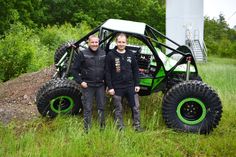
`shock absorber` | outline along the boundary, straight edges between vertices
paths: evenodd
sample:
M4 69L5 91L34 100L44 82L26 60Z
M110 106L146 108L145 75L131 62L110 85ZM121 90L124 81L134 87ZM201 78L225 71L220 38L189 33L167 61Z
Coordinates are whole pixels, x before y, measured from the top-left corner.
M190 73L190 66L192 58L191 56L187 57L186 58L187 63L186 72L186 81L190 80L189 79Z
M76 46L72 44L71 45L70 44L71 50L69 58L68 65L66 70L65 77L68 77L70 68L71 68L72 61L73 59L74 53Z

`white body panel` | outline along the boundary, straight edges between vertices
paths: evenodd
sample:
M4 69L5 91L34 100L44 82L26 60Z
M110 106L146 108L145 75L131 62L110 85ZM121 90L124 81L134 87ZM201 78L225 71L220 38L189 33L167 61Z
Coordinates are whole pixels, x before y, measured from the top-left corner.
M102 28L110 29L112 30L116 30L122 32L136 33L139 34L144 35L146 25L145 23L129 21L127 20L111 19L107 20L102 26Z

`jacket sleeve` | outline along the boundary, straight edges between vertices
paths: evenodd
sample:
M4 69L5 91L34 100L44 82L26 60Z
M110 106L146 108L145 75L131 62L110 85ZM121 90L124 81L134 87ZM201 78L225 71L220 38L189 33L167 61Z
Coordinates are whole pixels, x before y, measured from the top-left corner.
M106 84L108 87L108 89L113 89L112 83L111 72L112 74L112 70L111 66L112 68L111 63L111 55L109 55L109 52L106 56L105 61L105 74Z
M83 53L81 51L78 55L77 52L74 57L74 62L72 66L71 73L74 78L75 81L80 84L82 83L82 79L80 74L81 72L82 67L81 69L81 67L83 63L84 59Z
M134 54L132 53L131 52L132 58L132 71L134 79L134 84L135 86L139 86L139 73L138 68L139 70L138 65L138 64Z

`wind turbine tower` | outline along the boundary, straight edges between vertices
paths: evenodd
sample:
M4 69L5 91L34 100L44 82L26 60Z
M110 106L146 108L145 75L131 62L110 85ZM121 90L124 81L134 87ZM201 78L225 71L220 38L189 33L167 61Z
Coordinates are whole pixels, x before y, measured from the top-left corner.
M199 61L206 61L206 48L204 42L204 27L203 4L203 0L166 0L166 36L172 39L181 45L188 45L191 49L196 60ZM177 47L171 43L167 41L167 45Z

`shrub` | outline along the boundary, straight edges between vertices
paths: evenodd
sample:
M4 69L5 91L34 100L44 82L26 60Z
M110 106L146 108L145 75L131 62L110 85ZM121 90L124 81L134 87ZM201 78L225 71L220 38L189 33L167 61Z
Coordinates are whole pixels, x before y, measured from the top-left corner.
M54 52L58 47L58 46L67 41L72 40L76 40L80 38L84 35L88 33L90 30L89 26L85 23L78 24L75 28L69 24L65 24L61 26L49 26L45 28L38 29L37 31L30 29L20 23L16 23L11 26L11 28L0 41L0 61L1 65L0 70L0 81L6 81L10 79L18 76L23 73L28 72L36 71L42 68L53 64L53 58Z
M84 35L89 32L90 29L87 23L82 23L74 27L70 24L67 23L61 26L56 25L52 26L48 26L45 28L41 28L40 32L38 34L41 41L43 45L47 46L51 51L55 51L55 49L57 49L59 45L67 41L72 40L76 40L83 36ZM79 28L79 29L77 28L78 26Z
M26 72L30 62L32 58L32 55L35 49L35 46L30 42L30 38L33 34L32 30L28 29L20 23L15 23L17 24L12 25L10 30L5 34L5 38L0 40L0 60L1 64L0 71L0 79L4 81L6 81L21 74L22 73Z
M233 54L232 54L230 50L231 46L231 44L230 40L223 38L225 39L222 39L219 43L218 51L218 55L222 57L232 57Z

